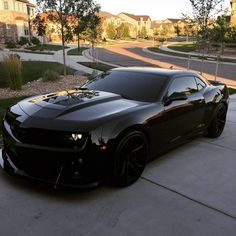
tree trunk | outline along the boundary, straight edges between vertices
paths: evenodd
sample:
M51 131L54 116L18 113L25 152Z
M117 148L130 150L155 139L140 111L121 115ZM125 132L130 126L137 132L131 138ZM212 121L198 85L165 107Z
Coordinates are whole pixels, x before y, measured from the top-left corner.
M221 45L221 55L224 55L224 42L222 40Z
M65 41L64 28L62 27L61 31L62 39L62 43L63 57L63 64L64 76L66 76L66 62L65 47Z
M80 52L80 36L78 34L77 41L78 52Z

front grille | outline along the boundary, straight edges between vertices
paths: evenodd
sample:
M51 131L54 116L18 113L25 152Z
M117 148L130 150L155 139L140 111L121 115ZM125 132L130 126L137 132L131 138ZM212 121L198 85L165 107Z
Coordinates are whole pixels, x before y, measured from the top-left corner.
M82 134L82 139L74 141L72 138L72 133L57 131L29 128L20 128L20 127L16 125L12 125L11 128L13 133L15 137L23 143L29 144L46 146L50 147L65 148L76 148L74 149L82 148L86 142L87 138L87 134Z

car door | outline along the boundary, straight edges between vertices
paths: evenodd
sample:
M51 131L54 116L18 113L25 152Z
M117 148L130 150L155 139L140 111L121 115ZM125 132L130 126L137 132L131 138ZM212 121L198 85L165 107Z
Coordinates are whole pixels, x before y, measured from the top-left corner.
M164 104L164 111L165 131L166 129L165 135L163 138L166 143L171 143L179 140L198 131L201 126L204 114L204 107L205 101L203 96L201 92L198 88L194 76L184 76L173 79L168 89L167 93L163 102ZM174 94L179 94L182 96L177 97L169 102L166 102L166 99L170 98Z

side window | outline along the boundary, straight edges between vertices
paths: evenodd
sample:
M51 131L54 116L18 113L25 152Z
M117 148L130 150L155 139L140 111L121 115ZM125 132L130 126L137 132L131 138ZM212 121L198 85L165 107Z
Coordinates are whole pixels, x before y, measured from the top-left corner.
M199 91L206 87L205 81L204 83L200 78L196 77L195 78L197 85Z
M198 91L197 85L194 77L188 76L190 77L185 77L177 78L173 81L169 88L168 92L168 96L172 95L174 93L184 93L188 95L194 93Z

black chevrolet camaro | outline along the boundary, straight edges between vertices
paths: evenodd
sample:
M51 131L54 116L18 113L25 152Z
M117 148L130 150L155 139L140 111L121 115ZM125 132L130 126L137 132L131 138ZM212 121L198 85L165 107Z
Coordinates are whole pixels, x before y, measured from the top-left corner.
M2 125L3 133L2 167L9 173L47 182L59 186L91 187L96 186L102 179L118 186L126 186L135 182L143 172L146 162L171 149L199 135L205 135L211 138L219 137L224 130L229 99L228 89L222 82L209 81L190 71L165 70L150 68L120 68L111 70L98 76L81 87L69 90L32 97L19 102L7 109Z

